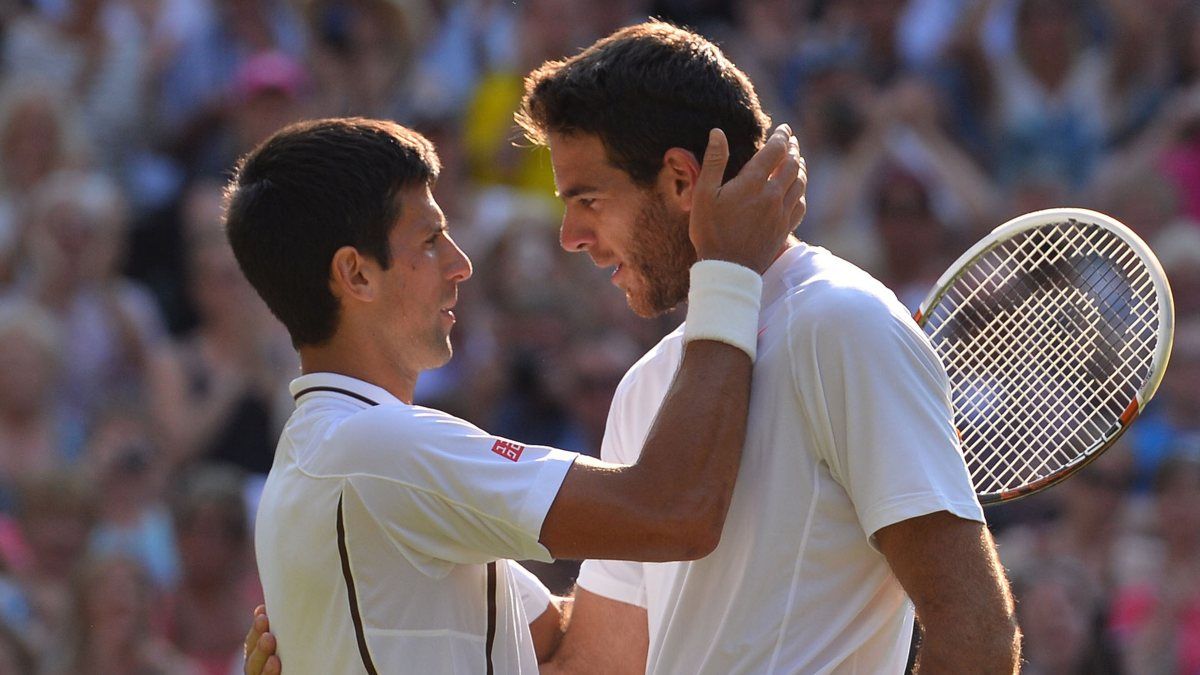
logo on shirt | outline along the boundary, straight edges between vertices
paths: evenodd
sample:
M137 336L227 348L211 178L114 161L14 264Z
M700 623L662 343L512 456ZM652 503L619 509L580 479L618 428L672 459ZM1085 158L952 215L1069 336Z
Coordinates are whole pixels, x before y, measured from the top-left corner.
M497 440L493 446L492 452L512 461L518 461L524 449L523 445L504 440Z

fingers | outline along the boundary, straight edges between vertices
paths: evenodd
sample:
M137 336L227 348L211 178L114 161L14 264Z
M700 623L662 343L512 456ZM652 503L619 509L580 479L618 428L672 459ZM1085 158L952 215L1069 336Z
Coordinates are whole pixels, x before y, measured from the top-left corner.
M697 196L702 199L707 199L716 193L720 188L729 156L729 150L727 138L721 129L714 128L710 132L708 141L699 175L697 179Z
M278 674L281 667L278 657L274 653L276 649L275 638L269 632L260 636L253 648L248 654L244 664L244 675L267 675L272 672L266 668L269 663L274 662L275 666L274 673Z
M798 160L799 166L796 180L789 189L784 203L791 206L788 222L790 223L789 232L794 231L800 224L806 212L807 167L805 158L799 155ZM793 193L798 191L798 196Z
M253 649L262 633L266 631L266 623L265 606L261 604L254 609L252 616L252 623L244 641L244 656L248 656Z
M281 675L282 671L282 667L280 659L276 656L272 655L267 661L262 671L262 675Z
M783 159L787 157L790 144L789 139L793 137L790 127L786 124L780 124L768 138L763 147L748 161L739 174L756 183L766 179L773 173Z
M255 608L252 624L244 643L244 675L278 675L281 667L278 657L274 656L276 648L275 639L269 632L269 620L266 614L265 606L261 605ZM276 668L272 671L269 666L273 659Z

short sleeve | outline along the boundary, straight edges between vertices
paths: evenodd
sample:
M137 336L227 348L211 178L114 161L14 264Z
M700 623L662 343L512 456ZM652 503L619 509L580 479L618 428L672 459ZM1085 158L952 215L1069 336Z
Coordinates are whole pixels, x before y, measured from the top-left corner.
M661 403L662 385L654 386L653 378L646 377L641 368L635 367L629 373L615 392L601 446L601 459L608 462L629 464L637 461L655 414ZM590 592L623 602L646 607L646 597L643 579L643 564L638 562L611 560L584 560L576 584Z
M856 288L836 289L807 306L798 306L791 314L790 352L796 391L820 441L818 451L852 501L865 534L871 538L880 528L914 517L944 510L966 519L983 521L982 511L969 481L953 422L947 376L927 340L899 303Z
M354 495L396 545L439 560L470 565L502 558L552 560L548 551L539 541L541 525L577 454L549 447L528 445L490 435L469 423L436 410L416 407L380 406L357 413L333 431L330 446L343 449L348 493Z
M541 616L548 608L552 600L553 595L537 576L515 561L509 560L503 561L508 565L517 587L520 601L530 624Z
M582 562L580 573L577 579L577 585L593 593L615 600L645 608L647 604L643 563L627 561L609 560L589 560Z

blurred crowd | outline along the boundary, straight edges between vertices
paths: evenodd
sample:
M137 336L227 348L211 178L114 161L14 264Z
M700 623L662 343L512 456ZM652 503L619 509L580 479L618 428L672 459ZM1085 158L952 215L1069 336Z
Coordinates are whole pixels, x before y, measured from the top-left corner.
M946 265L980 235L1015 214L1067 204L1105 211L1126 222L1156 250L1173 284L1179 322L1174 355L1158 398L1116 448L1059 488L988 513L1017 592L1029 673L1200 673L1200 2L1193 0L186 0L0 0L0 673L236 673L251 608L261 600L251 545L254 505L291 403L285 385L299 370L291 344L239 273L221 230L222 187L236 158L284 123L310 117L356 115L393 118L429 135L445 165L435 192L457 240L475 262L475 277L463 286L453 362L421 379L416 397L504 436L596 454L613 390L626 368L682 318L638 319L591 261L557 250L558 207L547 155L521 144L512 121L526 72L544 60L570 54L613 29L653 15L696 28L716 41L751 77L771 116L798 129L809 168L808 214L798 234L871 270L914 308ZM570 587L576 565L534 566L555 591Z

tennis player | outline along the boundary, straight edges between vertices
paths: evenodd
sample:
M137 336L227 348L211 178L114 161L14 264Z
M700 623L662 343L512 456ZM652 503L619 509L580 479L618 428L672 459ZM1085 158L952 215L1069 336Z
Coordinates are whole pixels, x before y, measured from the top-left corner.
M895 296L867 274L824 250L792 239L765 274L756 366L743 462L721 544L702 560L659 564L590 560L580 572L572 621L552 664L569 672L732 673L901 673L907 665L915 611L924 630L919 666L922 673L1012 673L1018 666L1019 641L1011 597L961 456L952 422L946 374L921 331ZM567 205L560 236L565 250L588 253L598 265L617 265L632 309L645 316L665 311L685 298L694 250L687 245L687 204L699 173L707 124L728 132L734 169L764 140L768 123L749 80L704 37L663 23L652 22L618 31L570 59L547 63L530 74L518 119L530 139L549 146L559 192ZM682 355L684 328L668 336L631 369L615 393L601 457L622 463L635 460Z
M907 666L915 612L924 631L917 666L922 673L1012 673L1019 667L1019 640L1011 595L961 458L952 422L946 375L923 335L894 295L866 273L822 249L790 239L763 277L758 349L742 466L720 545L704 559L667 564L587 560L579 578L569 627L544 671L583 673L901 673ZM532 140L549 146L558 189L566 204L561 240L567 251L586 252L600 266L612 266L634 312L650 316L680 303L689 290L688 269L698 252L688 241L688 214L700 176L707 129L717 125L729 134L732 172L763 142L768 125L750 81L710 43L695 33L652 21L618 31L570 59L545 64L530 75L518 119ZM607 462L636 460L683 357L687 325L669 335L631 369L616 392L601 452ZM271 645L262 616L249 637L251 675Z
M448 361L458 284L472 275L470 262L449 236L446 220L429 192L440 167L428 140L392 122L333 118L292 125L275 134L242 160L230 185L226 221L228 237L243 272L293 338L304 373L290 384L297 407L285 427L261 498L256 527L257 559L267 601L273 609L280 656L289 661L289 673L535 673L536 652L511 558L593 557L653 561L702 558L717 545L739 462L756 342L761 276L803 210L799 150L784 126L734 180L721 186L728 151L723 134L716 130L697 181L690 230L701 259L693 267L690 332L678 376L640 459L626 467L498 437L442 412L411 405L417 376Z

